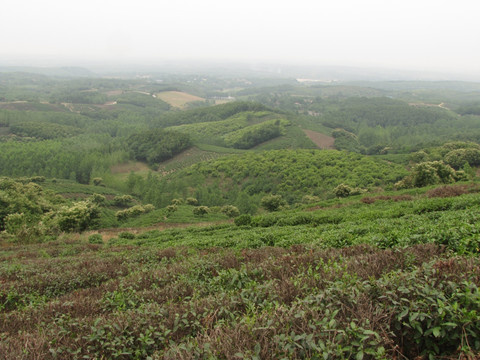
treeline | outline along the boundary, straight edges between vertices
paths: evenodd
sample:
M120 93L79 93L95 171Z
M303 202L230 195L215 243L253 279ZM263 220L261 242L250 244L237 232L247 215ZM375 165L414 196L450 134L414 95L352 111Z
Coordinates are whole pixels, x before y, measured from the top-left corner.
M287 124L284 115L269 111L244 111L235 114L224 120L209 122L186 124L166 128L168 129L190 134L193 140L200 143L209 144L225 147L235 147L235 143L247 132L253 132L252 136L259 136L254 133L261 132L263 128L262 123L267 128L277 126L283 129L283 126ZM260 135L258 140L248 141L250 143L237 148L250 148L261 142L272 138L279 135L274 134L273 136L269 135ZM281 135L282 132L272 131ZM278 125L273 124L278 120Z
M180 125L168 128L168 129L177 131L188 134L192 134L192 138L197 142L207 144L240 149L249 149L257 145L285 134L285 126L290 125L289 121L285 120L283 115L268 111L261 111L257 112L249 111L238 113L224 120Z
M61 107L62 108L57 108L57 111L38 111L10 110L4 109L0 111L0 120L8 123L12 125L19 123L34 123L32 122L50 123L75 127L80 128L84 128L88 126L91 121L89 118L83 115L66 111L66 109Z
M122 94L115 98L118 104L128 104L133 105L139 107L149 107L158 108L166 111L170 109L170 105L158 98L154 98L151 94L142 92L129 91Z
M480 142L480 122L478 118L478 102L471 102L458 106L452 104L452 110L447 109L448 104L441 105L443 97L447 101L453 96L453 102L457 104L463 95L468 100L472 94L452 94L438 91L438 99L433 99L421 92L411 90L407 93L372 89L356 86L311 86L283 92L279 90L272 93L261 93L250 98L272 108L284 110L304 116L303 125L312 130L326 132L339 129L355 135L355 138L345 138L345 132L336 138L335 148L369 154L396 153L407 153L435 143L439 144L452 140Z
M480 117L480 103L478 102L474 102L472 103L464 104L457 108L456 112L462 115L479 115Z
M335 144L336 149L344 149L369 154L376 154L388 152L409 152L413 149L421 147L433 142L442 143L451 139L478 141L480 137L480 123L477 118L470 116L459 116L453 112L439 107L429 106L412 106L402 101L385 98L349 98L331 106L326 104L323 112L317 119L322 125L335 129L341 129L356 136L346 143L344 136L337 136Z
M126 140L128 148L133 154L133 156L136 160L148 162L150 164L158 163L170 158L191 146L191 142L190 138L187 134L171 131L167 131L160 129L154 129L150 130L147 130L140 133L130 135Z
M229 147L240 149L249 149L264 142L275 138L284 134L284 126L289 125L289 121L277 119L275 120L271 120L244 128L230 133L224 137L225 144Z
M10 128L10 132L18 136L25 137L32 137L45 140L59 138L70 137L78 135L82 132L79 128L67 125L56 124L52 123L44 122L35 122L26 122L13 124Z
M338 104L336 110L327 112L324 117L323 124L332 128L342 127L348 130L356 131L360 125L371 127L379 126L384 127L398 126L405 127L414 126L422 124L432 124L440 120L454 120L456 115L438 107L412 106L403 101L387 98L359 98L353 97L345 100Z
M61 91L55 93L50 96L50 102L55 103L63 103L86 104L103 104L108 101L108 97L106 94L99 92L95 90L90 90L88 89L82 90L69 89Z
M62 140L50 140L27 142L8 141L0 143L0 175L18 177L39 175L51 178L61 178L75 180L84 184L89 183L94 174L103 174L108 171L111 165L129 160L129 155L121 143L116 143L107 135L85 135Z
M480 166L480 145L472 142L448 142L441 146L425 148L410 154L409 158L412 163L419 163L429 161L442 161L456 170L458 170L467 165L471 167Z
M249 102L234 102L230 103L219 105L213 107L201 108L178 112L175 112L166 114L159 119L158 124L163 127L173 126L177 125L219 121L224 120L240 112L253 111L265 111L270 110L262 104Z

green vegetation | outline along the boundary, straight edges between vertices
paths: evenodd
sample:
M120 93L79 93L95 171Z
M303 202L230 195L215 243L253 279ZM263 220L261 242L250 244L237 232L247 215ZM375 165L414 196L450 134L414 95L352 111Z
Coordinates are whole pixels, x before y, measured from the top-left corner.
M343 86L314 86L307 88L291 88L282 94L278 93L262 94L251 98L272 107L295 112L302 116L300 123L306 128L316 131L332 131L337 130L335 148L370 154L377 154L407 152L434 143L438 144L451 140L474 141L478 143L480 138L478 115L473 111L462 111L462 100L474 94L479 94L478 87L474 93L467 93L462 91L446 93L438 89L438 93L433 99L429 94L418 90L427 84L419 82L417 90L412 86L406 91L381 89L385 84L370 84L370 88L355 87L347 89ZM457 112L452 110L458 108Z
M45 237L58 235L61 231L72 232L80 232L96 225L96 221L100 216L98 205L90 199L69 204L61 198L48 191L44 191L42 187L32 181L26 184L7 178L0 178L0 201L1 205L0 220L0 231L4 229L6 234L21 242L35 242Z
M301 84L292 79L156 74L141 79L57 78L24 73L0 74L0 341L0 353L6 359L429 359L472 359L480 356L480 248L479 227L480 189L477 176L480 160L478 100L479 84L402 82ZM155 96L166 91L182 91L203 98L185 110L175 109ZM210 107L217 99L231 96L243 100ZM330 146L334 137L336 150L318 150ZM82 69L64 69L60 72L77 73Z
M154 129L131 135L126 140L128 148L132 151L135 159L148 162L150 164L161 162L170 158L191 146L190 138L187 135L171 131L164 131L160 129Z
M125 92L119 96L116 100L118 104L127 104L145 108L148 107L158 108L164 110L169 110L170 106L165 102L159 99L153 97L151 94L143 92Z
M341 183L357 188L373 190L381 185L390 188L409 173L401 166L357 154L332 150L325 151L315 150L277 150L261 152L247 152L241 155L224 156L212 161L199 163L165 177L151 174L145 178L131 173L127 181L129 186L128 191L145 201L159 207L167 206L173 198L195 196L202 205L211 206L236 205L242 213L253 212L259 207L261 198L267 194L279 194L290 204L300 202L303 196L310 195L325 197L333 196L332 189Z
M240 130L235 131L224 137L227 146L242 149L248 149L279 136L284 134L283 127L290 124L286 121L276 120L271 120L259 124L250 126Z
M0 163L1 175L18 177L39 175L51 178L59 178L75 180L87 185L94 174L103 174L109 170L110 166L116 163L125 161L128 157L128 153L119 146L109 143L113 140L107 135L88 135L63 140L23 141L10 140L5 142L0 142Z
M248 149L267 141L285 134L285 126L290 124L282 115L267 111L243 111L235 114L224 120L203 122L170 127L169 129L193 135L195 142L241 149Z
M44 122L26 122L22 123L17 123L10 126L10 131L11 133L21 137L30 137L34 138L43 139L43 140L56 138L71 137L80 134L81 130L75 127L66 125L55 124Z
M7 246L0 253L0 276L6 280L2 285L0 316L2 339L0 350L10 358L33 357L69 359L73 357L160 358L186 355L223 357L256 356L269 359L323 356L353 358L360 356L382 358L427 356L451 358L479 354L479 258L460 254L478 254L479 244L477 230L479 197L478 188L464 185L437 188L411 195L404 193L342 200L340 208L334 206L338 200L331 200L316 211L289 211L259 216L237 225L225 225L137 233L125 232L105 243L95 234L75 240L63 237L56 241L25 247ZM52 266L63 271L51 273Z
M258 103L242 102L233 102L209 108L202 108L184 111L182 112L174 112L162 117L160 123L161 127L175 126L185 124L189 124L211 122L215 122L227 119L235 114L243 112L258 111L264 111L269 110L264 106Z

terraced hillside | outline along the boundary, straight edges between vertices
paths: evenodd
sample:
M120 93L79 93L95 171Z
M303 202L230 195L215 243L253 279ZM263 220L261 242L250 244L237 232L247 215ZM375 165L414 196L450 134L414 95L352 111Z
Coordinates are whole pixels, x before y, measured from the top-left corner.
M256 357L264 359L341 358L440 358L451 359L474 357L480 355L480 291L478 220L479 186L463 185L365 197L361 196L319 203L298 210L254 217L237 225L217 225L120 234L106 242L82 234L64 235L54 241L26 246L3 243L0 252L0 350L6 359L61 359L84 358L152 359L235 358Z

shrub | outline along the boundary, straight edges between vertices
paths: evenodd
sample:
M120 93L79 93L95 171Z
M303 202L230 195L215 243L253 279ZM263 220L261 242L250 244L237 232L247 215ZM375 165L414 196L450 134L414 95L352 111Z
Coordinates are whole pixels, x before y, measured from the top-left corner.
M456 181L467 181L473 179L473 177L463 170L460 170L455 172L454 179ZM468 165L467 163L466 165Z
M333 189L333 193L334 193L336 197L346 197L350 196L353 190L350 186L343 184L341 184L339 185Z
M440 161L432 161L428 162L423 162L415 165L412 170L411 174L407 176L399 182L395 183L395 187L398 189L402 189L416 187L421 187L443 183L444 184L452 183L459 179L462 179L461 174L457 174L452 167Z
M79 201L81 202L74 203L73 206L61 208L56 215L56 223L61 231L72 232L78 231L79 232L83 231L90 227L94 226L100 215L97 205L89 201Z
M118 234L118 238L123 239L135 239L135 234L128 232L122 232Z
M480 165L480 149L469 148L467 149L459 149L453 150L446 154L444 159L447 164L456 169L460 169L465 163L467 163L472 166Z
M429 157L427 153L425 151L421 150L420 150L409 155L409 160L415 163L418 163L427 161Z
M99 206L104 205L106 201L106 197L100 194L96 194L96 193L90 197L90 201L91 201L95 204Z
M102 186L103 184L103 179L99 177L97 177L92 179L92 182L94 186Z
M103 240L102 235L97 233L98 234L93 234L88 237L88 242L91 244L103 244Z
M252 222L252 217L248 214L244 214L235 218L234 223L238 226L243 226L250 225Z
M46 178L43 176L34 176L30 178L30 181L36 183L42 183L46 181Z
M317 196L305 195L304 197L303 195L302 202L304 204L309 204L317 202L321 201L319 200L321 199Z
M122 196L115 196L113 200L114 205L117 206L125 207L129 205L132 201L133 203L133 197L130 195L124 195Z
M198 205L198 200L196 198L190 197L186 199L186 203L189 205L196 206Z
M410 174L403 179L399 181L394 184L395 189L399 190L400 189L406 189L414 187L413 180L413 178Z
M15 234L26 222L26 218L24 213L13 213L8 215L7 215L4 220L5 225L5 229L8 233L13 234Z
M226 205L221 208L221 212L231 218L237 217L240 213L238 208L232 205Z
M265 208L266 210L271 211L275 211L279 210L281 206L285 205L286 203L281 196L282 195L267 195L261 199L261 206Z
M135 217L147 212L144 206L138 205L134 206L124 210L117 211L115 215L117 219L117 220L121 221L126 219L128 218Z
M169 214L177 211L178 209L177 205L171 204L173 205L168 205L166 208L168 214L169 212Z
M418 164L412 169L413 182L414 187L422 187L435 184L442 183L450 183L454 182L455 171L449 166L440 161L434 161L430 162L425 162Z
M202 216L208 213L209 212L209 208L206 206L198 206L193 209L193 214L197 216Z
M143 205L144 212L147 213L148 213L155 210L155 206L151 204L145 204L147 205Z
M171 200L171 205L180 205L184 202L182 201L184 200L176 198Z

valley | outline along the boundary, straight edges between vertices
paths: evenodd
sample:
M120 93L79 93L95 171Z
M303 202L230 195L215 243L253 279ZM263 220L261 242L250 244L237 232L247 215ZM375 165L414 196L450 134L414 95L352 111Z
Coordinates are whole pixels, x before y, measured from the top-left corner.
M480 84L464 82L310 82L254 75L150 74L120 77L43 75L23 72L0 72L0 353L7 359L435 359L473 359L480 355L480 181Z

